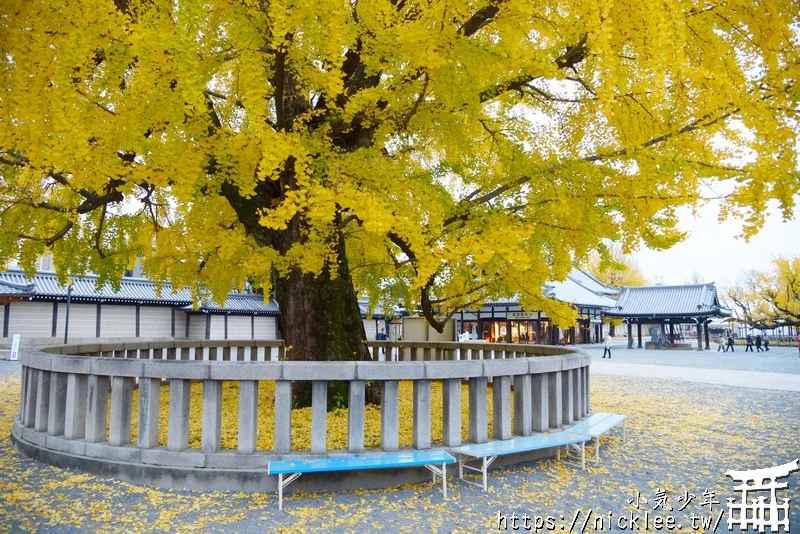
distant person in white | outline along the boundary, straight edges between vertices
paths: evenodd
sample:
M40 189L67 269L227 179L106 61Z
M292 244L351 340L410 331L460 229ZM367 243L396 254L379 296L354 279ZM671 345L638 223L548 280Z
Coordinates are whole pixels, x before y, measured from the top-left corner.
M612 340L610 336L611 335L606 334L605 338L603 358L606 358L606 352L608 355L609 360L611 357L611 348Z

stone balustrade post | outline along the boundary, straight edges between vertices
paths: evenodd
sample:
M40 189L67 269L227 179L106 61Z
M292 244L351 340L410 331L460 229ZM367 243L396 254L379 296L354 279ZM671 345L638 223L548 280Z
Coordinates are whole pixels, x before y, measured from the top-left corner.
M48 423L47 428L48 435L56 436L64 434L65 422L66 404L67 382L67 375L59 372L52 372L50 380L50 388L48 414Z
M67 380L67 390L65 420L64 435L65 439L78 439L83 438L85 434L86 416L87 386L87 375L73 373L69 373Z
M348 451L352 453L359 453L364 451L365 406L365 380L350 380L349 385L348 426Z
M289 453L291 449L291 410L292 402L291 381L287 380L278 380L275 382L274 433L274 446L275 452L282 453Z
M399 382L396 380L385 380L381 382L381 449L384 451L396 451L399 447Z
M312 383L312 418L311 441L311 453L324 453L327 449L327 381L321 380L314 380Z
M50 381L51 373L48 371L38 370L38 380L36 404L36 410L34 424L34 430L45 433L48 429L48 416L50 389Z
M258 381L254 380L240 380L239 385L239 421L237 451L242 454L251 454L255 453L257 446L258 399Z
M108 400L110 381L109 376L95 375L90 375L88 378L88 391L86 425L85 438L87 443L96 443L106 441Z
M109 433L109 444L115 446L120 446L129 444L131 440L132 401L134 382L134 378L114 376L111 382L112 397L111 402L111 415Z
M514 376L514 433L523 436L527 436L531 434L532 424L532 408L531 375L527 374Z
M563 412L562 419L562 425L569 425L573 423L574 404L573 385L573 370L562 370L562 408Z
M573 385L572 387L574 395L573 418L574 420L578 420L582 419L584 415L583 410L583 381L582 377L583 369L584 368L580 367L573 370Z
M140 378L139 383L138 426L137 444L141 448L150 449L158 446L158 436L160 397L161 378Z
M221 446L222 392L222 381L216 380L203 380L202 426L201 449L203 453L214 453L219 451Z
M469 437L470 441L477 444L486 442L488 438L488 431L487 422L488 418L487 401L487 391L488 381L487 377L473 377L469 379L469 397L468 401L469 407Z
M589 416L592 412L591 408L590 395L590 366L584 366L584 391L585 413Z
M191 397L191 380L185 379L171 379L170 384L168 429L167 450L179 452L188 448L189 432L190 401Z
M443 442L445 446L456 447L461 445L461 379L445 379L443 382Z
M431 409L430 405L431 397L431 380L419 379L414 381L413 386L413 415L412 446L416 449L428 449L431 445Z
M536 373L538 374L529 375L531 379L532 431L537 432L546 432L549 427L549 382L547 373Z
M561 371L548 372L549 419L549 429L553 430L557 430L561 428L563 419L562 402L562 375Z
M35 422L37 393L39 383L38 376L38 372L29 369L25 374L25 379L22 384L25 391L23 404L21 405L22 417L22 424L26 427L34 427Z
M493 438L503 440L511 438L511 403L510 394L511 376L494 376L492 389L493 393Z

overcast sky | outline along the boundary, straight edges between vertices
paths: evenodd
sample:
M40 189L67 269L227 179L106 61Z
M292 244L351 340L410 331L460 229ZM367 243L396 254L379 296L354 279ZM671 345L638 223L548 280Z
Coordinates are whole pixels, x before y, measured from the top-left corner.
M713 202L699 210L697 219L686 209L681 217L681 229L690 232L689 237L683 242L666 251L640 250L632 255L651 283L680 284L688 283L696 270L703 282L716 282L718 286L728 283L734 283L746 271L751 269L766 270L774 257L780 255L791 256L800 254L800 208L795 208L795 218L784 223L776 209L772 209L761 231L748 242L736 237L741 231L741 221L729 220L722 223L717 221L718 206Z

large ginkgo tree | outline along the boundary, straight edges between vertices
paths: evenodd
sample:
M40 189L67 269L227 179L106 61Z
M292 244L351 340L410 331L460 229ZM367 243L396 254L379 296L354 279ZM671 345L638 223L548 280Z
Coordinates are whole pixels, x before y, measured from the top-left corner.
M363 356L365 338L356 295L367 291L372 301L417 307L438 330L455 311L500 296L517 296L525 308L546 310L558 325L571 321L571 310L543 296L543 283L563 277L594 250L606 253L603 239L621 241L626 252L643 243L661 249L681 239L675 210L723 190L722 215L743 216L746 234L757 231L770 201L790 217L798 194L797 123L800 106L800 10L796 1L721 2L714 0L535 1L237 0L5 0L0 7L0 260L16 258L31 271L36 257L50 250L62 279L91 270L113 284L138 257L150 279L193 287L196 297L223 301L226 292L249 281L279 302L283 335L294 359L351 359Z

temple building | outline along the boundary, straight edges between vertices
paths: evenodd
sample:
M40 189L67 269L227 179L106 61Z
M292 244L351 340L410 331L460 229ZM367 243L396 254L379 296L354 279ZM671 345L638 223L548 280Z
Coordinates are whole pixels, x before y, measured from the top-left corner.
M696 329L698 350L709 349L710 342L708 326L712 319L731 316L731 310L721 306L714 283L692 285L664 286L623 287L615 305L605 310L605 316L622 319L627 325L628 348L634 348L634 335L637 348L692 348L691 344L682 342L683 325L689 325Z
M466 310L457 315L455 330L459 337L466 332L471 340L481 340L489 342L556 344L597 343L603 339L603 322L604 310L615 305L615 297L618 290L605 285L580 269L574 269L564 281L546 283L544 289L545 295L573 306L578 313L578 323L567 329L556 328L544 312L523 310L519 305L516 299L512 298L487 303L477 310Z

